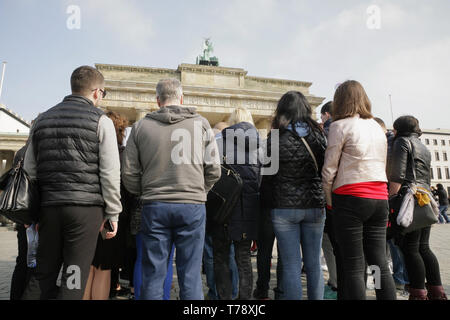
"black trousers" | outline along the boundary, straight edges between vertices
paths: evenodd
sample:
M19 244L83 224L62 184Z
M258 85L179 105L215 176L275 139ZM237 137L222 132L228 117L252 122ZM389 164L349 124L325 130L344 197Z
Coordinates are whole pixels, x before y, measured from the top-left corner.
M217 292L221 300L232 300L232 282L229 264L230 246L232 242L233 242L235 251L235 259L237 264L239 276L239 300L250 300L253 287L253 278L250 249L252 240L247 239L243 239L239 241L233 241L228 237L228 233L227 229L221 226L217 226L213 228L212 236L213 248L214 274Z
M339 245L339 249L344 272L343 298L347 300L366 300L366 284L364 276L366 269L365 257L369 266L374 266L379 268L379 274L380 278L377 282L379 289L376 289L376 295L379 300L396 300L396 290L394 281L388 266L386 254L386 229L388 218L388 204L387 200L382 200L368 199L344 195L339 195L333 194L333 213L334 217L333 221L336 240Z
M410 287L416 289L425 289L425 278L428 284L434 286L438 286L442 285L438 260L430 248L429 242L431 226L407 234L400 239L399 244L401 250L404 256L404 259L410 283Z
M40 212L39 237L35 275L31 278L23 297L26 300L44 300L53 298L54 288L62 265L63 267L60 289L57 298L64 300L81 300L83 296L95 251L100 227L103 220L103 207L66 206L64 207L43 207Z
M326 208L326 219L324 232L328 234L331 244L332 245L336 263L337 289L337 300L344 300L343 292L345 271L341 253L339 249L338 242L336 238L335 223L335 217L332 210Z
M267 208L262 209L262 219L259 220L258 229L258 235L257 244L258 248L257 257L257 276L256 289L257 297L255 298L262 297L260 298L268 297L268 293L271 273L270 274L272 253L275 237L273 226L270 214L271 209ZM278 254L277 268L276 272L277 276L277 284L278 288L273 289L276 290L281 291L280 287L281 283L282 265L280 255Z
M26 228L22 225L17 225L16 230L17 230L18 248L18 255L16 259L16 265L13 273L11 282L10 299L13 300L20 300L24 292L31 275L32 269L27 267L27 262L28 244L26 232Z

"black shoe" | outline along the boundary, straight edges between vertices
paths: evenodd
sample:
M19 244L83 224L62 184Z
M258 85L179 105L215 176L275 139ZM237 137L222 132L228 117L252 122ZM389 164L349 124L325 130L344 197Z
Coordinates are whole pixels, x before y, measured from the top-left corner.
M265 300L269 299L268 295L268 291L261 291L257 289L255 289L253 293L253 297L258 300Z
M123 288L123 287L119 290L115 292L117 292L117 296L126 296L130 294L131 292L132 291L128 288Z
M110 300L111 298L115 298L117 296L117 292L119 291L112 289L114 290L110 290L109 296Z

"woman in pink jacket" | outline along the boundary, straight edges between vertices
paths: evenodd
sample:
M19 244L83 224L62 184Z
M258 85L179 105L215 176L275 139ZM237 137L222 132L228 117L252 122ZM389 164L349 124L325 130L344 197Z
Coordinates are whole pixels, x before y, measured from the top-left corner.
M395 283L388 267L386 255L386 229L388 218L388 197L386 167L387 144L385 134L371 114L371 104L362 85L356 81L347 81L339 86L334 96L332 122L329 133L328 142L322 174L323 185L328 206L333 208L333 219L336 239L339 244L344 273L343 278L342 298L349 300L362 300L366 298L366 284L364 280L364 274L366 270L365 258L374 273L377 299L392 300L396 299Z

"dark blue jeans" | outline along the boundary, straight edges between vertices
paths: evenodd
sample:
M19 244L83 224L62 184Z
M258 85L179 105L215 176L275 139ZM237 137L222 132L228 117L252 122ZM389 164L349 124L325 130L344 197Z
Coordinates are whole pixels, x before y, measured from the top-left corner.
M137 252L136 261L134 267L133 287L135 288L134 292L135 300L141 300L142 271L142 242L141 235L137 233L136 238L136 248ZM175 248L173 245L168 261L168 268L166 277L164 283L164 291L163 300L170 300L171 292L171 288L173 277L173 257Z
M169 256L174 243L176 250L176 264L181 300L203 300L203 295L201 273L201 267L205 233L205 224L206 212L204 204L184 204L155 202L143 206L141 229L142 243L142 275L141 300L163 300L163 286L167 273Z
M450 219L448 218L447 213L448 206L446 205L440 205L439 208L440 213L439 218L439 222L442 223L447 222L445 223L450 223Z
M336 239L339 244L339 250L341 257L345 274L343 278L344 284L342 295L345 300L366 300L366 284L364 278L366 267L366 260L369 266L373 266L379 270L379 278L374 285L380 289L376 289L376 295L378 300L396 300L396 290L394 281L389 269L386 254L386 229L388 218L388 201L362 198L345 195L339 195L333 194L333 220Z

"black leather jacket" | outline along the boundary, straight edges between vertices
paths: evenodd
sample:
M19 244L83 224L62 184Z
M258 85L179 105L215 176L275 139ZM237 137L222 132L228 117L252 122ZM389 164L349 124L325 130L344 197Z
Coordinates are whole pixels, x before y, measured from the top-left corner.
M430 187L431 154L418 138L418 134L413 133L408 136L397 136L394 141L393 144L392 152L389 158L388 165L389 181L399 183L403 185L409 183L414 182L412 164L410 156L412 145L412 152L415 164L416 180L416 184L426 187L429 191ZM409 142L411 142L411 147L409 143Z

